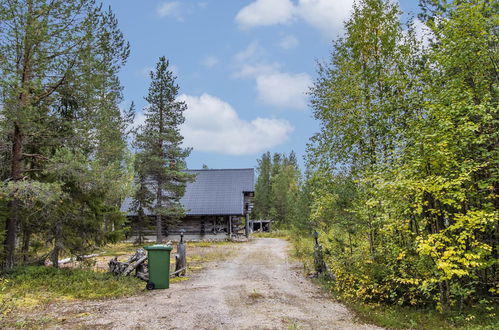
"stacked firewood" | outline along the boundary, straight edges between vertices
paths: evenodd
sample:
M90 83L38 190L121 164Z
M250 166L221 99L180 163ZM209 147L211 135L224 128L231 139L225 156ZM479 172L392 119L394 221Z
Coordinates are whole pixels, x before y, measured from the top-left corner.
M136 277L145 281L148 281L147 258L147 252L143 249L139 249L125 262L121 262L117 260L117 257L115 257L109 261L109 272L116 276L128 276L135 271L135 275Z

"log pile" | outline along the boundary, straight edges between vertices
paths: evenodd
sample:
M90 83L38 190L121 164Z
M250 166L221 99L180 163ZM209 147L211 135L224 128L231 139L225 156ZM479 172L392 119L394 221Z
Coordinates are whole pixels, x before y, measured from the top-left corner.
M148 273L146 261L147 261L147 252L143 249L139 249L125 262L121 262L117 260L117 257L115 257L109 261L109 272L116 276L129 276L134 270L135 272L134 276L145 281L148 281Z

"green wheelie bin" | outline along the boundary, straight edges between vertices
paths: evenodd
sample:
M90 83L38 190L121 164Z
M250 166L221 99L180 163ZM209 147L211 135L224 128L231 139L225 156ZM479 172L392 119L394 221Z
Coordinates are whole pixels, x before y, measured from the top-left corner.
M169 288L170 264L170 253L172 250L172 246L168 245L153 245L144 247L144 248L148 253L148 263L149 279L146 287L148 290L159 289L165 289Z

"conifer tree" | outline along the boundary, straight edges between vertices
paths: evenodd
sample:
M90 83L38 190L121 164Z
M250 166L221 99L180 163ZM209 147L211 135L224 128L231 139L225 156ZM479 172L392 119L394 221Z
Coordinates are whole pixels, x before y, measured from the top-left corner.
M132 202L131 209L136 212L137 216L136 223L133 224L134 229L136 229L138 234L137 243L142 244L144 237L144 229L149 223L147 213L146 215L146 210L151 210L154 199L154 195L149 186L144 166L146 166L147 159L138 154L135 159L134 165L135 173L135 191Z
M255 194L254 207L252 213L253 218L267 219L270 215L271 201L271 159L270 152L265 152L258 161L257 160L258 164L257 168L258 176L255 187Z
M149 105L144 111L146 119L144 125L140 128L136 138L136 143L139 149L139 156L146 160L140 170L150 183L155 195L155 200L153 208L156 218L156 239L158 243L162 241L163 231L163 225L171 225L184 215L185 211L180 203L180 198L184 195L186 183L193 180L193 175L185 172L186 164L185 159L190 153L191 149L182 147L183 138L180 132L180 126L185 120L183 113L187 108L185 102L176 100L179 88L175 81L175 77L169 67L169 61L161 56L154 72L150 72L151 82L148 94L145 98Z
M59 154L78 154L81 161L105 159L99 155L113 155L114 170L105 165L105 171L92 166L96 173L121 172L121 166L114 166L122 161L125 146L121 128L122 118L117 106L121 93L117 72L128 56L128 46L117 26L117 22L111 11L105 12L92 0L70 1L14 0L0 2L0 116L2 131L8 134L2 134L2 179L15 184L22 180L30 180L34 183L55 180L68 180L68 186L75 187L72 180L78 176L62 177L46 172L48 166L72 168L74 163L56 164L54 160L69 162L69 157L54 157L60 149L69 148ZM5 224L6 230L4 242L4 267L11 268L14 264L14 256L18 230L22 227L24 245L29 246L29 227L23 214L23 203L14 195L8 198ZM112 189L104 189L92 195L96 200L86 202L86 208L101 204L100 198L106 199L112 195ZM73 208L79 204L70 198L78 196L69 194L68 206ZM73 220L79 217L73 210L66 213ZM96 213L99 208L93 207L96 225L101 219ZM57 237L69 236L54 228ZM115 149L110 141L114 142L120 151L115 154ZM74 237L78 237L76 225L73 229ZM109 127L121 127L117 130L108 130ZM113 134L109 139L102 134ZM116 204L117 198L108 198ZM42 217L44 221L53 217ZM107 149L111 152L97 152ZM55 222L54 227L61 227ZM103 143L98 142L102 138Z

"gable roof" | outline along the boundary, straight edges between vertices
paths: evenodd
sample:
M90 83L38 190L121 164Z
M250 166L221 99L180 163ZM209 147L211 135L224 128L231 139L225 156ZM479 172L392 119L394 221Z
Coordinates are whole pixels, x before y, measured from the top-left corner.
M246 169L213 169L191 170L185 172L197 175L193 182L187 184L185 193L180 201L186 211L186 215L244 215L244 199L243 192L254 192L254 168L248 168ZM133 198L126 198L120 210L131 215L136 215L135 212L128 212ZM152 212L145 210L146 215L152 215Z

